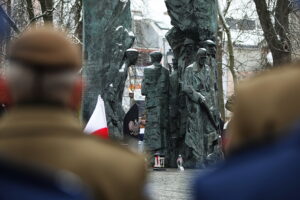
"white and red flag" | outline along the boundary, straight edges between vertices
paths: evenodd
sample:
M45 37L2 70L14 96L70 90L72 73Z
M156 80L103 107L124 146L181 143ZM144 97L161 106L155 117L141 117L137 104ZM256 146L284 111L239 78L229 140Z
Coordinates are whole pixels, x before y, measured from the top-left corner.
M108 132L106 116L104 102L100 95L99 95L95 109L91 117L84 130L85 133L87 134L100 136L101 138L108 139L109 137L109 132Z

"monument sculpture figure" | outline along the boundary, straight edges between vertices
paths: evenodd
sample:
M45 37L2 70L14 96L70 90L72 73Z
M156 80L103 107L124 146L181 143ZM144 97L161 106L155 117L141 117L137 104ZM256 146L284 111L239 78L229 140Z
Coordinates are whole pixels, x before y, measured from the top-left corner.
M138 51L135 49L127 49L124 56L123 63L120 68L119 70L115 70L115 73L114 78L112 82L107 90L108 92L107 99L105 102L105 108L108 116L107 118L107 122L109 130L109 132L113 133L112 137L118 139L122 139L123 137L123 121L125 114L125 113L122 107L122 102L119 101L119 99L122 99L124 91L124 84L128 75L128 71L129 67L134 66L136 63L138 59Z
M173 26L178 28L182 31L187 31L201 29L213 30L217 30L217 14L216 16L217 8L217 0L166 0L166 5L168 9L171 18L171 22Z
M176 167L176 160L178 153L177 143L180 136L180 123L179 104L179 80L178 63L176 59L173 59L173 70L171 74L170 75L169 98L169 132L170 138L168 138L170 144L169 147L168 151L169 155L169 166L172 167Z
M180 126L178 122L179 112L178 108L179 104L178 95L179 97L179 82L178 63L176 59L173 59L173 71L170 75L169 97L169 106L170 122L173 122L171 123L170 124L170 134L172 137L177 138L179 134L179 132Z
M182 77L184 73L186 67L187 67L195 61L195 56L198 48L196 43L193 39L187 38L184 41L183 46L184 47L180 49L180 54L178 62L179 65L182 66L179 71L180 78L181 77Z
M204 40L204 47L207 49L208 57L207 65L209 66L208 71L209 69L210 79L211 88L210 91L212 100L211 102L212 110L214 114L215 120L217 124L219 130L220 132L221 127L221 123L220 113L218 109L219 108L218 95L218 90L217 83L218 77L217 66L216 57L215 59L216 53L216 45L214 41L210 40L206 40L205 42Z
M187 72L187 67L194 62L198 63L200 58L196 59L197 50L201 47L206 47L210 55L210 49L203 42L207 40L215 41L218 26L217 19L217 0L165 0L169 15L171 18L171 23L173 26L166 35L166 37L173 51L175 59L178 60L178 84L183 83ZM187 120L190 118L192 109L195 105L184 91L182 87L179 87L178 97L179 101L179 105L176 111L169 111L172 112L177 112L179 116L177 120L180 125L180 129L176 143L176 155L181 154L184 160L184 167L191 168L201 165L205 160L208 149L212 149L209 144L211 139L207 136L215 134L208 134L211 129L215 132L215 128L211 128L213 123L207 119L209 116L209 119L214 118L214 109L217 113L219 109L215 107L215 103L212 97L213 97L217 90L210 91L213 89L213 78L209 76L213 73L211 69L210 56L205 61L207 65L201 67L205 70L200 70L196 77L201 73L201 80L206 89L200 93L206 97L206 109L204 109L202 102L201 107L197 107L197 111L200 116L199 122L203 123L199 125L196 119L193 124L197 127L189 127ZM204 134L201 143L193 144L193 138L197 138L202 137L199 133L200 128ZM201 116L206 116L204 117L207 122L202 122ZM199 156L194 156L197 152ZM203 162L199 158L202 156ZM188 132L190 135L186 136ZM194 150L190 147L193 146ZM173 151L170 152L174 155Z
M82 110L82 117L84 121L88 121L94 110L97 100L98 95L100 94L106 104L111 104L111 107L106 108L107 119L109 123L110 135L113 139L121 140L123 139L122 124L123 109L121 105L122 101L121 93L125 86L125 82L127 75L119 73L119 70L123 65L125 61L124 56L128 48L131 48L134 42L134 35L131 31L132 25L132 21L130 7L130 1L110 0L83 0L84 30L84 52L85 64L83 68L83 76L86 81L86 86L83 97ZM114 79L118 76L118 84Z
M206 62L207 58L207 52L205 48L200 48L197 53L196 58L197 60L191 65L186 68L183 79L182 86L182 90L187 96L187 106L188 114L186 127L185 142L191 152L192 153L187 155L190 156L188 163L189 167L204 167L205 165L207 155L210 153L210 147L215 140L217 136L216 127L216 123L214 119L210 104L211 100L210 90L211 88L207 68Z
M150 54L152 65L144 69L144 77L142 85L142 93L146 98L146 122L145 133L144 137L145 147L149 152L152 156L156 153L165 154L167 146L168 117L169 91L169 70L163 67L160 63L163 55L159 52L153 52Z

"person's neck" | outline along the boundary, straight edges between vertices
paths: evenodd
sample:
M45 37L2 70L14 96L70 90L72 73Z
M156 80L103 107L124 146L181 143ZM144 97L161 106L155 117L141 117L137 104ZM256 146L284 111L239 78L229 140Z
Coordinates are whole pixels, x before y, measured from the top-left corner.
M30 100L32 101L27 101L21 102L15 105L18 107L33 107L31 106L38 107L45 107L43 106L51 107L62 108L62 109L67 107L61 103L57 102L50 102L38 101Z

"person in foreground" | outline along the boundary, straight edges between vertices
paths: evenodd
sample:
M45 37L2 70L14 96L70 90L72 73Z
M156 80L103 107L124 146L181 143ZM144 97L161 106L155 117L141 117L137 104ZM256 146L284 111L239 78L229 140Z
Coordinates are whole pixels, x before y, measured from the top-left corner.
M143 158L109 141L105 141L92 136L84 135L79 121L76 117L76 108L80 103L81 81L77 73L81 66L80 52L67 38L65 34L48 27L33 28L19 36L10 46L8 53L8 61L5 73L5 82L11 98L11 103L9 111L0 121L0 154L20 162L44 166L55 169L62 169L72 172L80 177L91 190L95 199L112 200L119 200L123 199L134 200L144 199L143 190L146 175Z
M237 95L237 100L230 130L231 136L228 147L228 160L219 166L214 170L198 177L195 182L193 187L194 191L194 199L201 200L219 200L223 199L238 200L263 200L300 199L300 192L299 188L300 180L300 101L300 67L296 64L292 66L288 66L265 73L242 84L239 89Z

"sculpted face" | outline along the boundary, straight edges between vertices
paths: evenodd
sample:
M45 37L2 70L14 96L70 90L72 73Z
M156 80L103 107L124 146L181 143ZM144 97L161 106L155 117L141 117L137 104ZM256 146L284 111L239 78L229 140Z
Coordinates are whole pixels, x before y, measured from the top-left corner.
M206 62L207 54L207 50L204 48L200 48L198 51L196 57L197 55L197 61L200 66L204 66L205 62Z
M178 70L178 63L177 59L173 59L172 61L173 65L173 68L174 70Z
M216 47L213 47L211 50L211 55L215 56L216 54Z
M157 51L156 51L154 53L153 51L150 55L151 61L153 63L160 63L162 59L162 53Z
M204 43L205 48L208 50L208 54L214 56L215 56L216 52L216 45L214 41L210 40L206 40Z
M193 44L189 44L187 45L186 46L186 52L189 56L190 55L193 53L194 49L194 45Z
M128 61L129 65L135 65L137 63L138 57L139 54L137 50L134 49L130 50L131 49L127 50L125 54Z

